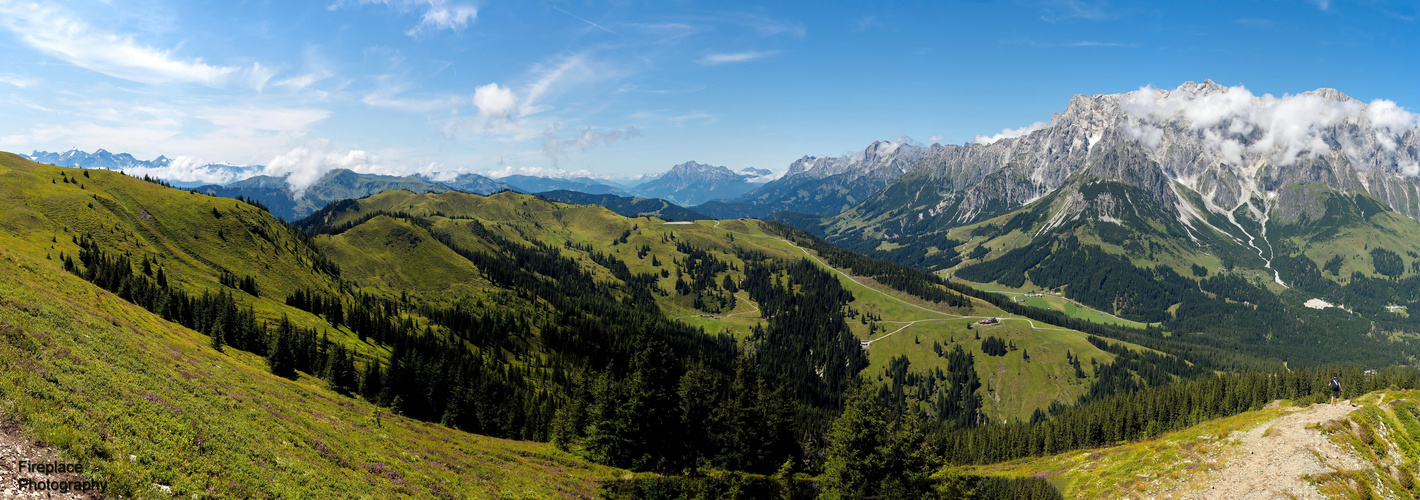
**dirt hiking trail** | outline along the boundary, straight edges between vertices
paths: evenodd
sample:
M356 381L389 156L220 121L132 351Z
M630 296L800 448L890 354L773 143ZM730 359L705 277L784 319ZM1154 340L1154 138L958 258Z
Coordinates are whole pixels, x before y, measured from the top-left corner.
M34 479L47 479L59 481L82 481L83 477L73 474L57 474L46 476L24 473L17 468L21 460L37 463L60 461L54 450L28 439L21 433L19 425L0 412L0 500L21 499L96 499L101 497L92 494L71 492L65 493L27 490L22 492L18 487L18 478L27 477Z
M1360 407L1353 407L1348 400L1338 404L1317 404L1264 423L1250 430L1233 434L1239 443L1236 453L1223 469L1219 470L1215 482L1188 498L1199 499L1269 499L1280 498L1319 499L1324 498L1314 486L1302 479L1302 475L1327 473L1339 470L1366 469L1366 464L1333 444L1318 430L1304 428L1310 424L1323 423L1345 417Z

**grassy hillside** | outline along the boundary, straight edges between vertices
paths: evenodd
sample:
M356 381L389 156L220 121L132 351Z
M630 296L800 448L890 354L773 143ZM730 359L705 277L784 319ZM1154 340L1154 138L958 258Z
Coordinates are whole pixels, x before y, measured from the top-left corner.
M459 193L425 194L386 192L317 213L314 217L329 228L360 223L341 234L319 236L317 242L346 265L348 277L367 289L407 289L412 294L428 291L440 296L465 285L469 267L438 247L426 230L380 213L398 213L427 217L434 231L455 228L470 216L497 233L511 238L561 247L565 244L580 245L623 259L631 272L638 274L672 270L655 283L665 294L655 298L666 315L711 333L730 333L742 338L765 319L745 292L720 294L730 299L725 307L694 308L693 297L676 293L674 263L688 257L676 247L681 242L707 251L737 270L745 267L736 250L756 250L781 259L809 258L819 267L832 272L855 299L850 306L857 318L847 323L856 337L870 343L868 375L875 378L894 357L907 356L913 371L947 370L947 360L933 351L933 341L950 348L958 345L979 358L975 368L985 384L980 391L991 419L1023 419L1053 403L1070 404L1096 379L1088 364L1082 379L1066 363L1067 354L1104 363L1115 358L1085 341L1086 334L1025 320L980 301L965 309L935 304L890 288L867 278L855 277L827 265L813 253L765 231L762 222L751 220L702 221L692 224L670 223L654 218L624 218L601 207L568 205L510 192L484 197ZM981 344L988 335L1004 339L1030 355L1028 362L1019 350L1002 357L985 356ZM999 324L968 331L968 326L991 316L1005 319ZM588 265L592 261L586 251L564 248L564 253ZM714 278L717 284L727 275L737 282L744 274L730 269ZM379 249L362 260L348 249ZM416 282L403 278L413 272L426 276ZM454 235L455 239L476 247L477 242ZM598 279L617 280L603 270ZM662 265L652 265L653 255Z
M0 412L20 421L27 433L60 449L64 459L82 463L88 477L109 482L109 495L135 497L178 495L245 497L455 498L589 496L600 478L614 477L619 471L588 463L546 445L481 437L401 417L357 399L340 396L306 374L292 381L270 375L262 358L233 349L213 351L204 336L165 320L61 270L57 254L75 252L71 234L89 234L136 256L151 254L179 287L218 289L213 274L217 268L256 277L262 298L242 298L262 315L304 315L270 298L297 285L330 284L333 279L314 270L300 241L263 213L234 201L187 194L111 173L39 166L8 154L0 159L0 226L0 264L11 271L0 278Z

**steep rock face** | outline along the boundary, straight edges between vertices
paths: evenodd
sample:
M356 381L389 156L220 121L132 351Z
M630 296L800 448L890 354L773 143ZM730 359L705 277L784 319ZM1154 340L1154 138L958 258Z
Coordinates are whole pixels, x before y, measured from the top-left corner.
M1309 209L1301 196L1277 196L1290 185L1322 185L1338 191L1362 191L1408 217L1420 218L1420 196L1415 177L1420 174L1420 136L1414 115L1383 99L1365 104L1330 88L1280 97L1255 95L1241 87L1226 87L1207 81L1186 83L1172 91L1148 88L1122 94L1077 96L1045 126L1016 137L980 138L976 144L935 149L920 162L926 178L912 177L912 199L871 200L842 217L860 221L882 221L882 234L926 227L941 228L967 224L1012 210L1066 186L1071 179L1082 176L1116 180L1138 187L1164 207L1187 203L1174 189L1175 183L1196 193L1207 211L1222 214L1242 208L1264 220L1275 211L1279 219L1292 220ZM1184 219L1197 218L1181 205L1175 215ZM885 189L875 197L900 196L901 190ZM925 207L916 202L926 199L933 202Z

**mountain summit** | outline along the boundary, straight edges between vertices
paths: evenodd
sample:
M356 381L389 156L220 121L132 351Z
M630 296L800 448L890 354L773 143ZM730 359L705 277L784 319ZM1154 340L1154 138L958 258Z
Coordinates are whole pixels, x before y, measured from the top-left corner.
M747 168L738 173L724 166L716 166L690 161L675 166L669 171L654 179L636 186L633 190L639 196L661 198L685 206L700 204L711 200L726 199L737 197L759 186L756 179L768 175L770 171Z

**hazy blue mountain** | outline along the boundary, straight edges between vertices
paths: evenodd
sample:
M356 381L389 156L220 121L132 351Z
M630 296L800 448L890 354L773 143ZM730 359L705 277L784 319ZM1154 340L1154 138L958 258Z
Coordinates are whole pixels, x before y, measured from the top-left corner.
M622 189L599 180L585 177L567 178L556 178L515 175L510 175L497 180L520 192L532 194L561 190L573 191L590 194L614 194L620 196L630 196L630 193Z
M685 206L697 205L713 200L724 200L738 197L762 185L755 181L761 177L768 175L769 171L749 168L736 172L722 166L713 166L691 161L674 166L670 171L654 179L636 186L631 191L639 196L661 198Z
M620 215L628 217L653 216L672 221L684 221L709 219L710 217L657 198L630 197L611 194L593 194L564 190L536 193L540 196L555 201L578 204L599 205L607 208Z

